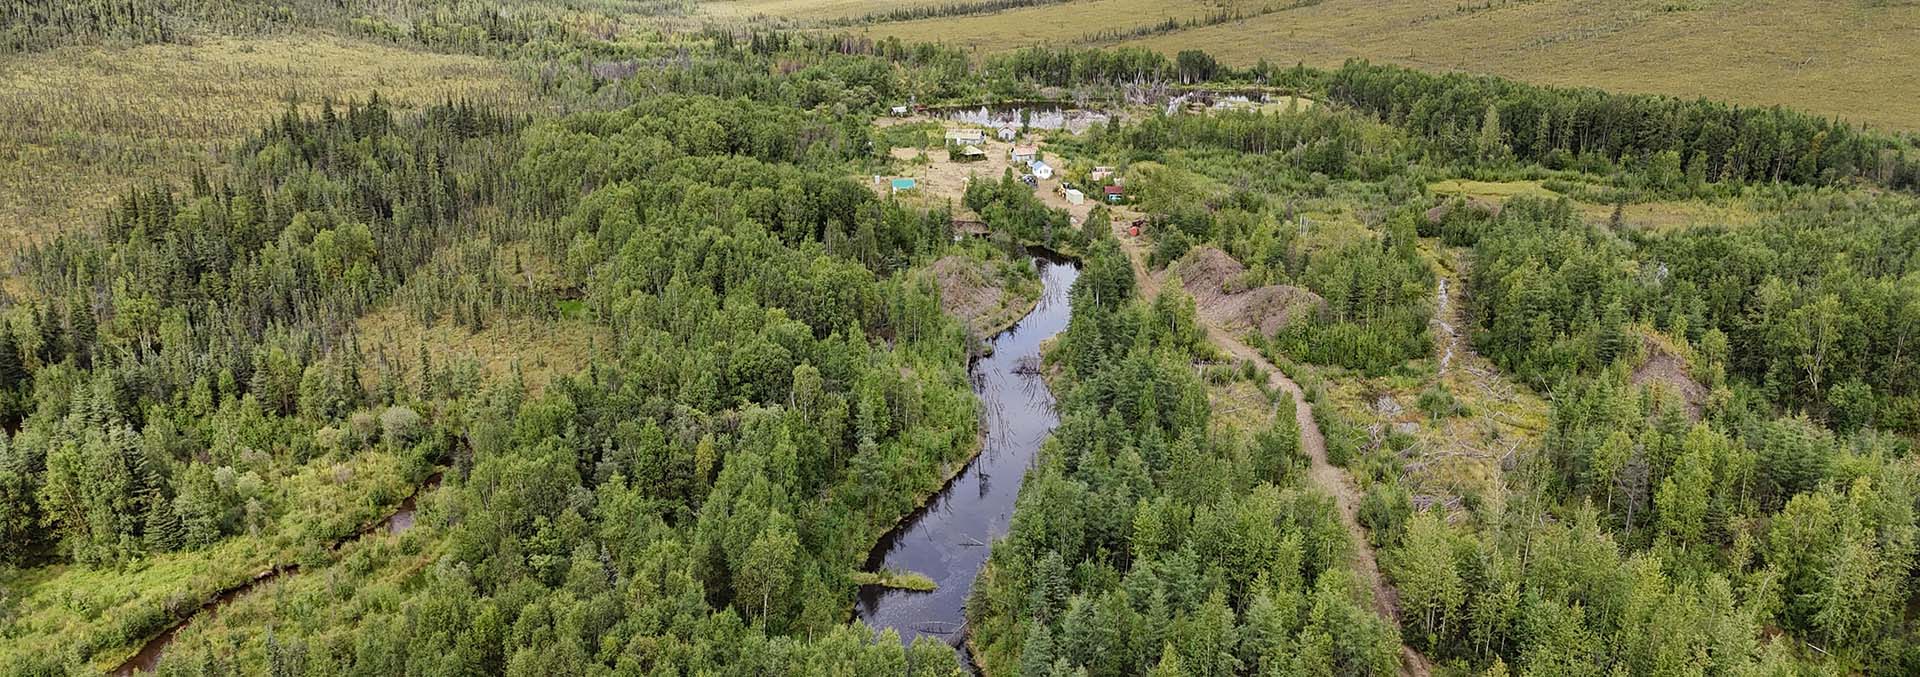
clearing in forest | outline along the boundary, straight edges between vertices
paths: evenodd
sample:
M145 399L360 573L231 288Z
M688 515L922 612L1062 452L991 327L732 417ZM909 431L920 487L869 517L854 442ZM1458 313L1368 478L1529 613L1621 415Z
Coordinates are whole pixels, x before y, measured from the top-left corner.
M1017 168L1009 154L1015 144L1032 144L1039 147L1039 159L1056 167L1064 166L1063 159L1046 151L1043 134L1031 133L1014 142L1000 141L990 136L980 147L985 152L983 160L959 161L941 146L897 146L890 149L890 156L901 169L899 176L915 179L915 188L897 194L904 201L925 206L952 205L957 219L974 220L980 218L962 205L967 185L973 179L996 181L1011 169L1017 177L1025 171L1024 167ZM1074 226L1084 222L1098 198L1090 195L1079 204L1069 202L1063 191L1063 179L1057 173L1054 178L1038 179L1034 194L1046 206L1067 211ZM882 128L930 122L927 118L917 116L904 119L881 118L875 125ZM1121 208L1114 208L1115 223L1138 216ZM971 129L975 126L958 123L940 123L941 129ZM888 191L886 176L871 184L875 191Z
M1532 391L1508 378L1504 371L1476 352L1467 336L1471 323L1465 311L1466 259L1463 250L1447 248L1427 239L1420 250L1434 263L1436 280L1434 315L1431 325L1436 344L1434 373L1430 379L1376 395L1360 408L1384 426L1398 427L1416 438L1406 468L1416 509L1439 505L1451 511L1463 509L1460 499L1471 492L1492 501L1502 495L1501 466L1534 442L1546 426L1548 404ZM1381 408L1382 397L1395 405Z
M980 260L964 254L955 254L940 258L929 267L928 271L940 292L942 311L960 320L974 337L990 337L1018 321L1035 307L1042 291L1033 280L1011 280L994 262Z
M1346 473L1329 461L1325 441L1304 390L1256 350L1241 341L1202 309L1199 322L1212 343L1234 360L1250 362L1267 375L1268 387L1286 392L1292 397L1295 407L1294 415L1299 428L1301 447L1310 460L1308 476L1314 484L1334 499L1338 516L1354 546L1350 563L1358 577L1369 588L1373 610L1397 629L1401 627L1397 593L1383 575L1365 529L1357 520L1361 496ZM1114 235L1128 255L1143 297L1150 299L1158 295L1162 281L1150 273L1146 264L1146 244L1138 237L1129 236L1121 222L1115 221ZM1401 644L1402 674L1424 677L1432 672L1427 660L1409 645Z

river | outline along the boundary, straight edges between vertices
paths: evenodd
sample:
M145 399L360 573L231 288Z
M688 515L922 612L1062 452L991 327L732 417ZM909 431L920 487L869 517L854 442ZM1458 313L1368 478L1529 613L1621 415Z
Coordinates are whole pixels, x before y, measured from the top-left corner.
M892 627L908 642L925 633L958 647L963 637L964 605L977 575L988 555L988 545L1007 531L1021 484L1039 449L1058 422L1052 396L1037 369L1042 342L1066 329L1071 311L1067 293L1080 272L1076 264L1046 257L1034 258L1045 289L1034 310L991 340L993 352L972 364L971 380L982 405L983 451L941 491L877 543L867 562L868 571L919 572L939 585L933 592L916 592L872 586L862 587L856 607L859 620L876 629Z

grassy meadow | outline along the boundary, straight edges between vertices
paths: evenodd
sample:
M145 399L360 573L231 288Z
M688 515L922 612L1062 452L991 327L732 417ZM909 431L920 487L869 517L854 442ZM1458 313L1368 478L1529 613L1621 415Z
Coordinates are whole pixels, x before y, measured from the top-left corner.
M1252 15L1280 5L1252 0L1072 0L988 13L968 13L913 20L881 22L853 29L875 38L894 36L906 42L941 42L962 46L976 53L984 54L1030 45L1097 44L1101 32L1130 30L1171 20L1179 22L1196 21L1224 12ZM910 7L958 5L948 2L883 3L870 0L743 0L702 5L705 13L718 17L770 16L803 22L832 22Z
M241 139L287 109L290 100L316 106L323 98L363 100L376 91L402 109L451 97L484 100L526 100L530 90L505 62L479 57L422 52L346 37L310 34L254 38L210 38L194 45L98 46L70 47L0 60L0 242L5 249L98 221L100 212L129 185L166 176L183 176L185 166L218 162L220 145Z
M1751 105L1785 105L1886 129L1920 130L1920 80L1909 76L1920 51L1920 3L1798 0L1629 0L1608 3L1571 0L1486 0L1479 2L1376 0L1328 0L1299 4L1220 1L1079 0L999 12L877 24L862 29L871 35L948 42L986 53L1027 46L1081 43L1102 31L1122 31L1168 19L1184 20L1237 10L1251 18L1152 34L1115 43L1149 47L1170 54L1186 49L1202 48L1228 63L1243 66L1265 59L1273 63L1335 66L1352 57L1435 70L1460 70L1506 76L1541 84L1589 86L1616 91L1723 99ZM813 21L861 15L895 6L873 0L744 0L701 5L715 16L758 14Z
M1754 105L1785 105L1885 128L1920 130L1920 81L1906 76L1920 50L1912 36L1920 29L1920 6L1912 3L1822 2L1815 0L1726 0L1594 2L1551 0L1464 5L1452 2L1398 2L1391 0L1330 0L1310 7L1236 23L1152 37L1137 43L1167 52L1199 45L1230 63L1252 63L1258 59L1332 66L1356 56L1428 69L1485 72L1543 84L1590 86L1616 91L1723 99Z

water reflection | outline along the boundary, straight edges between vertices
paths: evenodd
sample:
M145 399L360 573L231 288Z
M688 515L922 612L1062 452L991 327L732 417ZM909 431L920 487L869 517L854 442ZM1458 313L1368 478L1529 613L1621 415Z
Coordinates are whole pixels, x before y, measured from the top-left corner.
M962 637L965 601L988 554L987 545L1007 531L1020 485L1038 450L1057 423L1052 397L1036 368L1042 342L1066 329L1070 311L1067 293L1080 271L1073 264L1036 258L1045 291L1035 309L1018 323L992 340L993 352L974 363L974 388L983 405L982 424L985 435L982 453L930 502L877 544L867 562L869 570L887 569L923 573L938 584L936 591L923 593L867 586L861 592L856 609L860 620L877 629L894 627L907 643L924 633L957 645Z

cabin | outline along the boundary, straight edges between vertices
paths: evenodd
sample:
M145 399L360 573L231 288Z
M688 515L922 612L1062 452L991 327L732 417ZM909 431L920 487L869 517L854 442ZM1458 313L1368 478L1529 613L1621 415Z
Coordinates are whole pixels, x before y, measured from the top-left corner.
M1028 164L1029 168L1032 174L1037 178L1043 180L1052 178L1053 174L1053 169L1048 165L1042 161L1035 159Z
M963 161L981 161L986 159L987 153L977 146L971 145L967 145L959 149L956 159Z
M1010 152L1010 157L1013 162L1017 162L1030 163L1038 160L1039 152L1037 145L1028 144L1023 145L1015 145Z
M914 178L895 178L890 181L890 194L896 194L901 192L915 189L918 186Z
M977 146L985 144L985 135L980 129L952 129L947 131L945 137L948 142L955 145L969 145Z
M1110 166L1096 166L1089 172L1088 177L1089 181L1096 182L1100 182L1114 175L1114 169Z
M1108 185L1104 187L1104 194L1108 203L1119 203L1125 199L1124 190L1122 186L1116 185Z
M1018 133L1012 126L1003 126L998 129L997 134L998 139L1005 142L1010 142L1016 140Z

